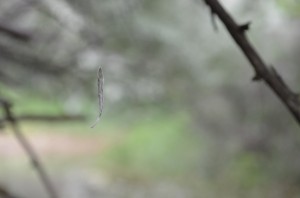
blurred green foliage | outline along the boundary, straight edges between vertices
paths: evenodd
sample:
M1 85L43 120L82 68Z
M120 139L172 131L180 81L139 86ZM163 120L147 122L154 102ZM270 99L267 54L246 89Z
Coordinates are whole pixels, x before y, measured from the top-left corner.
M300 2L297 0L277 0L278 6L283 10L289 15L295 16L299 17L300 15Z
M15 89L11 89L7 87L1 86L0 89L1 91L1 95L5 96L7 100L8 100L12 103L14 108L14 112L18 115L19 114L29 114L27 113L38 114L48 115L55 114L60 114L64 112L62 103L58 99L53 96L54 97L43 95L36 91L28 89L29 90Z
M266 167L263 160L258 156L252 153L244 153L244 154L232 162L231 166L229 166L228 174L228 178L232 178L232 180L236 182L236 184L240 186L244 189L250 189L260 185L267 180L267 172Z
M151 118L140 121L137 125L133 126L126 130L126 136L120 140L119 144L106 152L103 163L106 168L111 169L113 173L118 173L125 176L134 176L148 178L161 176L170 177L170 176L174 177L185 174L189 171L200 155L202 146L200 140L194 138L195 134L190 133L187 129L187 124L186 119L180 116L162 114Z

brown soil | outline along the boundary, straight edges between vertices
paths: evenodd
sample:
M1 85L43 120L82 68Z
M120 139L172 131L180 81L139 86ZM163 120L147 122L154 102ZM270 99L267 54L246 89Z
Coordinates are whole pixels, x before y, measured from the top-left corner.
M29 140L31 144L38 153L43 156L65 156L63 155L71 156L80 156L88 154L94 154L102 150L106 145L101 137L94 137L96 136L88 137L81 137L70 135L63 134L59 134L53 133L55 134L33 134L27 135L27 139ZM13 135L5 133L0 135L0 157L16 157L23 156L24 152L20 145Z

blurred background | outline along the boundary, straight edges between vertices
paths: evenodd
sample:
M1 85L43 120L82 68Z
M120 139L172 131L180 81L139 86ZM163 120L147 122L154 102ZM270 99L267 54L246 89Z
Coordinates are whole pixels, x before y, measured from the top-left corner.
M250 81L254 74L249 64L217 18L217 32L213 27L209 8L200 0L0 0L0 96L13 104L13 111L19 122L20 127L40 157L61 197L76 198L200 198L236 198L240 197L255 198L300 197L300 134L296 123L278 99L263 83ZM293 90L299 91L300 73L300 3L296 0L223 0L220 1L239 23L252 21L248 36L262 57L276 68ZM0 132L0 186L18 197L44 198L48 196L28 158L13 135L9 124L2 122ZM104 110L100 121L94 129L89 128L98 115L97 72L101 64L105 78L104 95Z

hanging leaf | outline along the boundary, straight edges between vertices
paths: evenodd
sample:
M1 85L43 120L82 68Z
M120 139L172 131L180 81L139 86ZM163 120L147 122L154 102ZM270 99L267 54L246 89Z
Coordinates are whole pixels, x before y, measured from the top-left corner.
M102 116L103 106L104 99L103 92L104 79L103 72L101 67L100 65L98 72L97 82L98 90L98 107L99 113L97 118L95 122L91 127L92 128L94 128L96 125L100 120L101 114Z

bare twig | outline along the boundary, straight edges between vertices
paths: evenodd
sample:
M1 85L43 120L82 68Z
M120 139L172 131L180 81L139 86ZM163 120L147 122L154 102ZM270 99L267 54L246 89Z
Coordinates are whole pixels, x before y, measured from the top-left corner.
M293 116L300 126L300 100L298 94L294 93L288 86L281 77L273 66L267 66L267 65L253 47L248 40L245 34L249 28L250 22L240 25L238 25L222 6L218 0L203 0L210 8L213 13L218 16L225 26L232 37L238 45L253 67L256 73L252 80L256 80L254 81L262 80L268 85L273 92L277 95Z
M0 99L0 103L4 109L5 117L6 115L5 120L9 122L11 124L12 130L16 138L19 142L20 144L28 155L34 168L35 168L40 178L48 193L50 198L59 198L59 197L51 182L49 177L41 162L40 161L38 156L26 138L20 130L18 126L17 120L14 116L11 110L12 105L7 101L2 99Z

